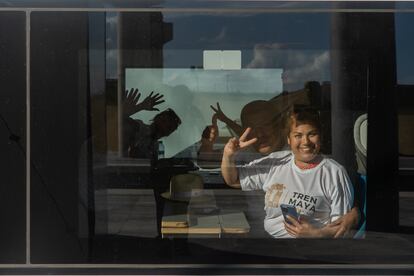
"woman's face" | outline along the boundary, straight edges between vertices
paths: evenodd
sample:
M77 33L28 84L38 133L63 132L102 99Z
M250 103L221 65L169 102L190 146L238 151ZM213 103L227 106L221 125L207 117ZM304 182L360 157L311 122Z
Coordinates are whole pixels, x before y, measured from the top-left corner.
M304 162L306 163L312 161L319 153L321 145L320 137L320 133L318 129L310 124L295 125L297 126L292 125L290 131L288 138L288 142L295 157L296 161Z

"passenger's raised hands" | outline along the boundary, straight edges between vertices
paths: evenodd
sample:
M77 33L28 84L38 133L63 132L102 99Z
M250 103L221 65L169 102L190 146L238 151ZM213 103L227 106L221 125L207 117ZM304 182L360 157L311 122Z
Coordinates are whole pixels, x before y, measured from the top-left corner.
M217 152L217 150L214 150L214 145L219 135L219 131L217 125L217 118L215 114L212 117L212 124L205 127L205 128L202 133L201 142L200 148L199 148L198 152L198 156L199 160L213 161L217 161L221 159L222 154L221 152Z
M163 96L162 94L157 93L154 95L153 96L154 91L152 91L149 96L148 96L139 104L142 109L141 110L155 111L159 111L159 109L157 108L154 107L166 101L164 100L162 100Z
M140 111L137 106L137 104L141 94L140 94L138 89L136 88L131 88L128 92L128 90L125 91L126 95L126 96L123 102L123 111L124 115L128 117L137 112Z
M212 117L212 124L206 127L203 132L202 135L202 143L208 143L213 145L219 135L219 132L217 124L217 117L215 113Z
M232 137L227 143L224 148L224 155L228 157L229 157L233 156L236 152L249 146L257 142L257 138L254 138L247 140L247 138L251 130L249 126L243 133L240 137L239 139Z
M223 111L222 111L219 103L217 102L215 107L212 105L210 105L211 109L215 112L214 114L215 118L216 118L227 125L237 136L241 136L242 132L243 132L243 128L238 124L234 121L225 115Z
M213 105L210 105L211 109L215 112L214 116L215 115L217 119L225 123L227 123L228 120L230 120L224 113L221 109L220 105L217 101L215 108Z
M138 89L131 88L130 91L126 90L126 95L125 99L123 103L123 111L124 115L128 117L138 112L143 110L154 111L158 111L160 110L154 107L164 102L164 100L162 100L163 96L157 92L154 96L152 91L149 96L148 96L140 103L138 103L141 94Z

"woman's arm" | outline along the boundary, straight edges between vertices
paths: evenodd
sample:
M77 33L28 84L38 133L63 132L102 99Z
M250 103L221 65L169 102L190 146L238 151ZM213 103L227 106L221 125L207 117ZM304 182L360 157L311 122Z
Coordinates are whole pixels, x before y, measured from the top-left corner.
M240 183L238 171L236 167L235 160L235 155L238 151L251 145L257 141L257 137L246 141L248 135L252 128L247 128L245 132L241 135L240 139L235 138L231 138L227 143L224 148L223 156L221 165L222 175L227 185L234 188L240 188Z
M227 185L233 188L239 188L241 187L239 177L238 170L237 170L234 158L234 154L228 154L224 153L223 156L221 166L222 175ZM234 145L236 142L236 138L231 138L227 144L226 143L226 148L230 143L229 147Z
M334 228L335 229L333 237L341 237L348 233L350 229L357 227L359 219L359 214L357 205L355 205L353 187L349 177L345 169L340 165L334 173L330 187L330 191L331 205L330 203L331 212L330 217L334 222L326 226L327 231L331 232Z
M313 226L305 220L298 221L288 215L287 218L291 223L284 222L285 228L288 233L292 236L296 238L333 238L338 230L339 226L325 226L321 228L317 228Z
M335 233L334 238L345 237L351 235L353 231L351 230L356 230L357 226L359 225L360 217L359 207L358 206L354 206L348 213L331 223L327 225L328 228L335 229Z

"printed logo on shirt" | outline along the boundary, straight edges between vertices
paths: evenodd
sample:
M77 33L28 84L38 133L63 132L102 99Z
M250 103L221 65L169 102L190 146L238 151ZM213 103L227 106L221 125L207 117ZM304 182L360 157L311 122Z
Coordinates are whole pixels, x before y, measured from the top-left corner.
M286 188L284 184L280 184L276 183L272 185L271 185L267 191L266 190L265 201L265 205L268 207L279 207L280 202L283 192L284 188L285 190Z
M288 199L288 204L295 206L299 211L301 213L310 215L314 213L317 205L318 198L312 196L297 192L293 192L293 196Z
M283 203L295 206L298 212L303 215L307 215L311 216L315 213L318 202L318 198L317 197L298 192L293 192L288 190L284 184L275 183L270 186L266 192L265 197L265 207L277 208Z

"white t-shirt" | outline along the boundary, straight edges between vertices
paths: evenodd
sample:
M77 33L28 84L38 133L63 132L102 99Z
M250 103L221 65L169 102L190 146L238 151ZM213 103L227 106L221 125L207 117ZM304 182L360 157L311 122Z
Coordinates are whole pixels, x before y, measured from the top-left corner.
M237 152L236 153L235 157L235 161L237 165L244 165L249 163L255 160L268 156L266 153L266 155L262 154L257 151L252 147L248 147L245 149L243 149ZM281 157L286 155L291 152L289 146L285 145L280 151L276 152L273 152L274 156L277 156Z
M265 192L265 206L266 216L264 222L264 229L275 238L291 238L284 226L284 219L280 208L280 204L287 204L294 205L301 217L305 217L309 223L317 227L321 227L345 214L352 208L353 200L353 190L351 182L344 168L334 160L324 157L317 167L310 169L302 170L297 167L294 161L293 154L289 151L282 151L272 153L266 157L253 161L248 164L238 168L240 181L242 190L259 190L263 189Z

